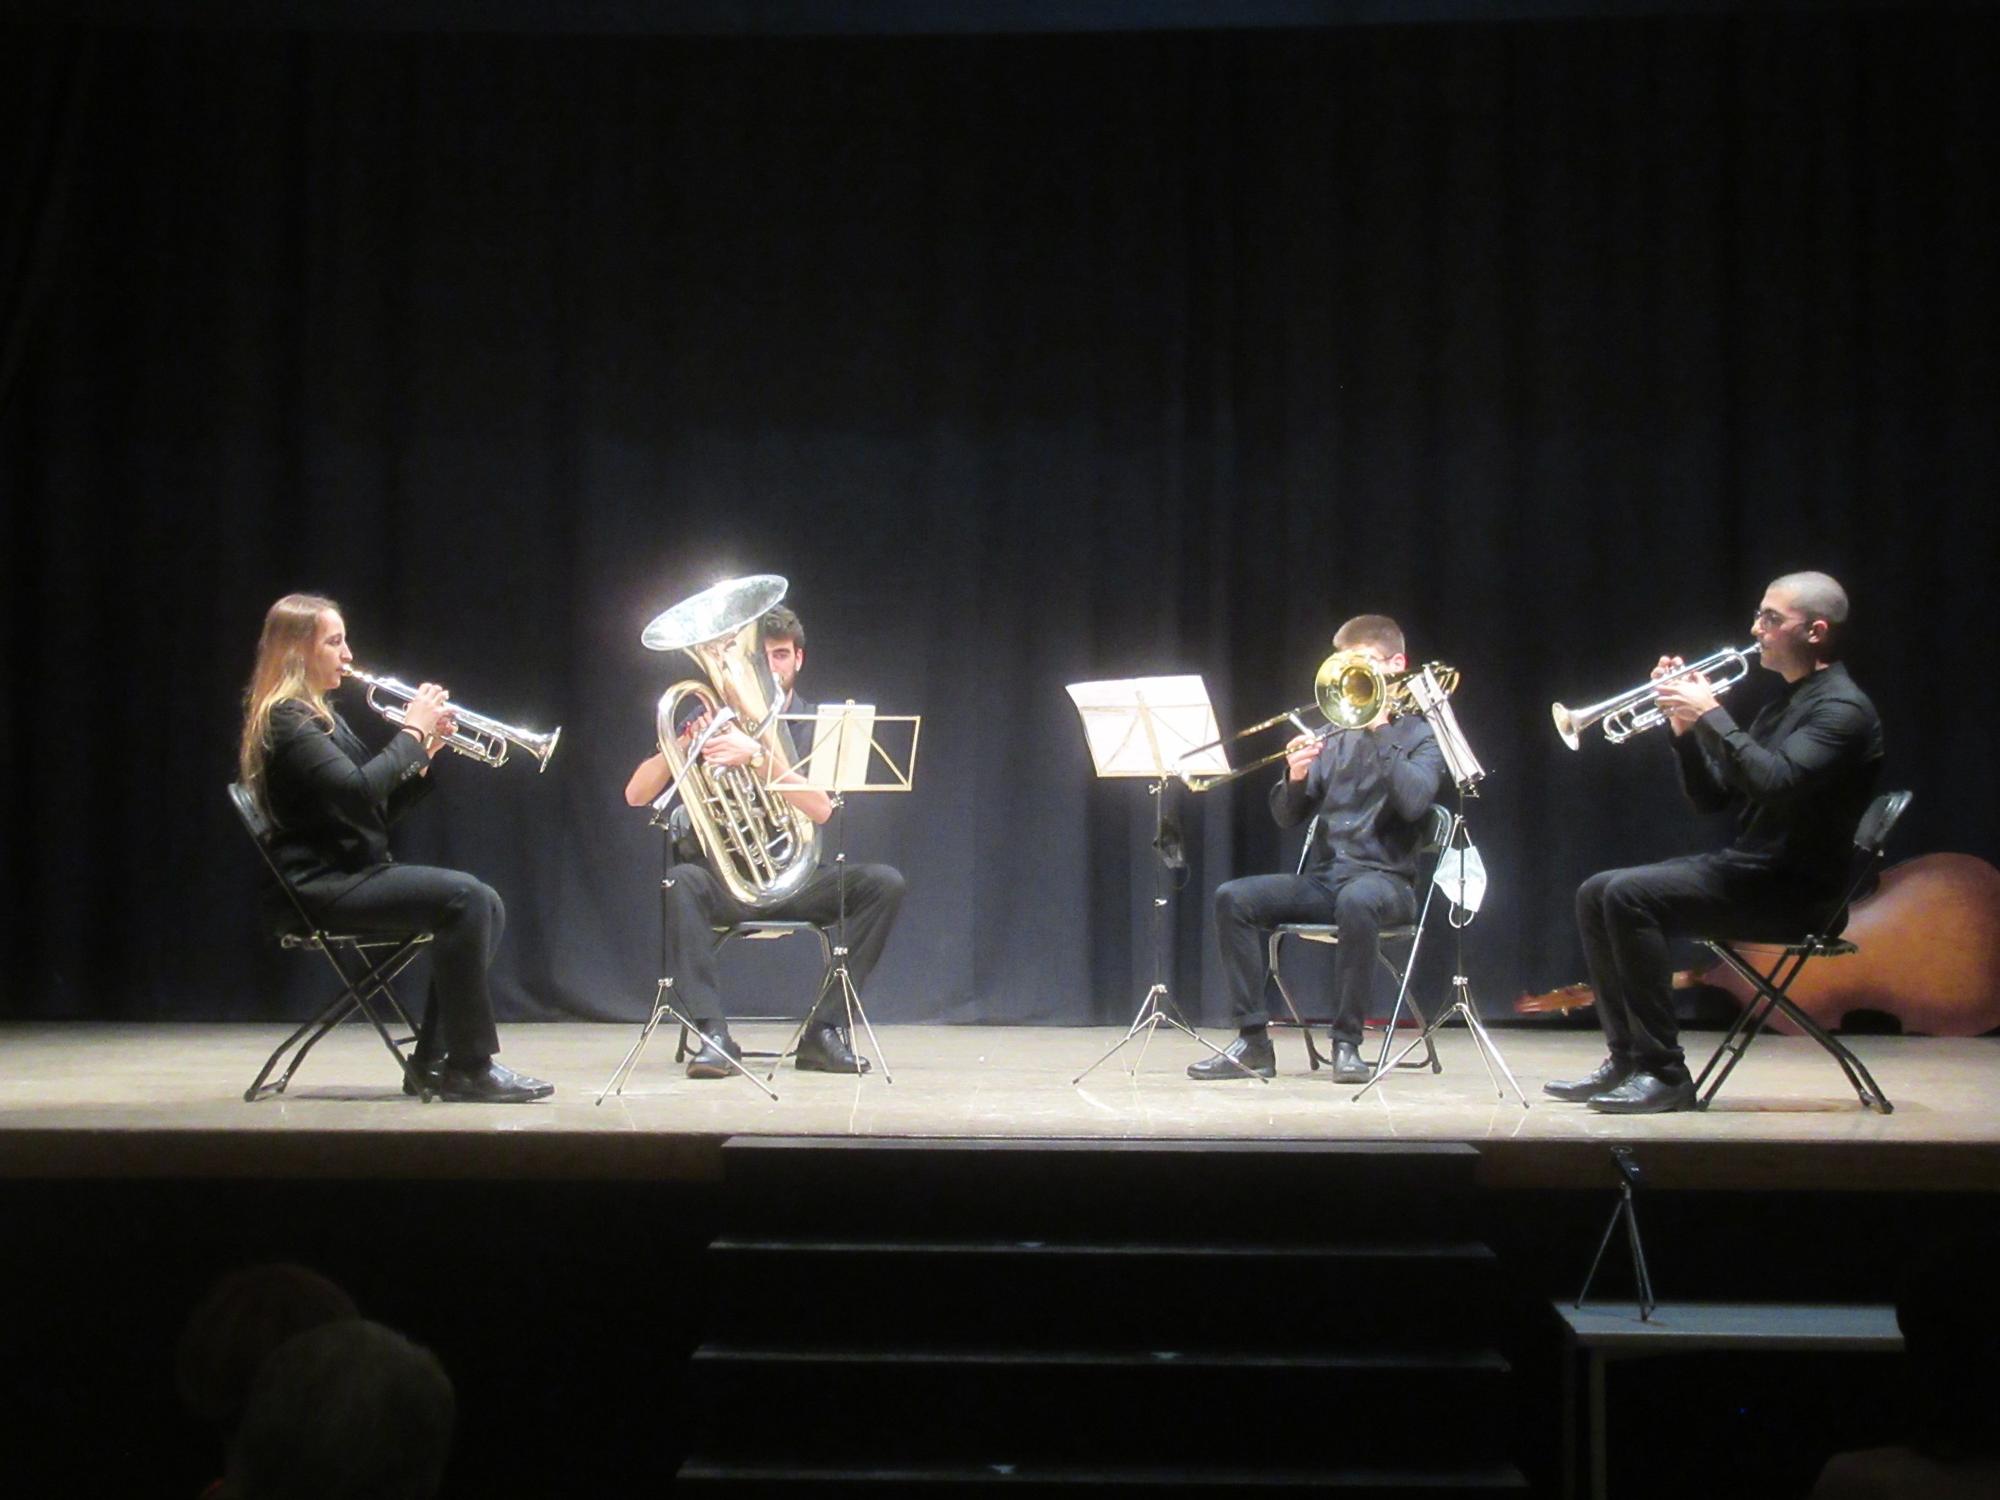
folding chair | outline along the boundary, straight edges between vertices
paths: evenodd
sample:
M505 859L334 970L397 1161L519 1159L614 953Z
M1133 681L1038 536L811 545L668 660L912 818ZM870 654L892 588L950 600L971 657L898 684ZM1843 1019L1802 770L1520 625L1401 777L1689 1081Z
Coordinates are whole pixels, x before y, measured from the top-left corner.
M612 1093L620 1094L648 1041L663 1019L672 1019L680 1024L674 1062L680 1063L688 1057L691 1028L688 1017L676 1007L673 976L663 972L658 982L654 1006L639 1035L620 1062L596 1099L599 1104ZM770 940L810 933L818 939L822 952L821 980L813 1004L823 995L834 968L833 946L828 931L814 923L802 921L753 919L715 928L718 950L732 940ZM776 1096L767 1083L742 1066L742 1059L757 1058L773 1062L772 1074L783 1053L747 1052L732 1061L732 1068L775 1100ZM666 958L664 927L661 952L663 970ZM738 1019L784 1019L779 1017L743 1017Z
M1855 944L1817 932L1781 945L1703 938L1697 939L1751 986L1756 996L1735 1022L1695 1080L1699 1107L1706 1108L1774 1011L1781 1011L1801 1030L1834 1057L1865 1107L1886 1115L1894 1108L1862 1063L1849 1048L1787 996L1805 963L1813 959L1852 956L1859 951ZM1910 791L1895 791L1877 796L1861 819L1854 837L1854 874L1847 888L1827 913L1822 929L1830 932L1880 864L1887 838L1913 798ZM1769 970L1760 971L1739 948L1776 951Z
M1401 1014L1407 1008L1419 1028L1427 1028L1427 1021L1408 989L1436 888L1431 875L1453 826L1453 812L1441 804L1433 804L1418 852L1420 860L1419 877L1426 893L1416 922L1383 927L1379 934L1378 961L1397 982L1397 998L1385 1027L1375 1070L1378 1074L1385 1065ZM1338 925L1330 923L1284 923L1273 928L1267 942L1267 966L1289 1017L1272 1019L1270 1025L1297 1027L1304 1036L1312 1071L1331 1063L1318 1049L1312 1028L1331 1024L1331 1017L1304 1018L1285 982L1280 965L1281 944L1286 937L1336 946L1340 939ZM1400 1064L1404 1067L1442 1072L1433 1041L1424 1038L1425 1057ZM1295 873L1302 874L1315 837L1318 817L1310 822ZM1402 947L1399 964L1386 949L1396 944Z
M269 853L273 826L243 785L233 782L228 789L231 804L289 905L295 920L283 924L277 936L281 949L317 951L323 955L340 980L341 990L310 1019L303 1023L272 1052L243 1096L246 1103L284 1091L314 1045L358 1009L369 1021L421 1101L428 1102L433 1092L427 1078L415 1067L407 1050L413 1045L417 1028L391 988L391 983L433 938L428 930L392 935L331 932L314 921L295 887L285 877ZM411 1035L398 1040L391 1033L375 1003L379 999ZM291 1059L275 1082L268 1082L289 1051Z
M748 920L715 930L719 935L718 949L733 940L766 941L810 934L818 939L822 952L822 964L820 982L815 991L814 1006L824 994L834 966L832 942L827 929L807 921L763 920ZM688 1055L689 1029L682 1025L674 1060L680 1064ZM746 1050L742 1057L782 1062L785 1053ZM789 1020L793 1017L774 1016L741 1016L736 1019L748 1021Z

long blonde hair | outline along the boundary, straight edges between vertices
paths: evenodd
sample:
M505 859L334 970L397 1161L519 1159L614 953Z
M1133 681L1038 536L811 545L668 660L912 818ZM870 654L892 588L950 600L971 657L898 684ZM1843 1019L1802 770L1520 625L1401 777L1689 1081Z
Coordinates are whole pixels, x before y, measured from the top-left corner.
M316 640L319 616L325 612L341 613L337 602L322 596L295 592L276 601L266 614L251 677L245 693L245 715L239 747L239 779L268 817L270 812L264 768L270 748L270 721L273 710L288 699L302 701L331 733L334 721L324 694L311 686L307 676L307 661Z

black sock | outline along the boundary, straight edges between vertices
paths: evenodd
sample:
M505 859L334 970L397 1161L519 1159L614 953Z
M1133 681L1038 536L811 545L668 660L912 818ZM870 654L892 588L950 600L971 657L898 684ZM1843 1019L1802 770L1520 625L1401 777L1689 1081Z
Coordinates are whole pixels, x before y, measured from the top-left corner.
M1268 1041L1268 1031L1266 1023L1258 1023L1254 1025L1240 1027L1240 1035L1242 1039L1251 1041L1262 1042Z

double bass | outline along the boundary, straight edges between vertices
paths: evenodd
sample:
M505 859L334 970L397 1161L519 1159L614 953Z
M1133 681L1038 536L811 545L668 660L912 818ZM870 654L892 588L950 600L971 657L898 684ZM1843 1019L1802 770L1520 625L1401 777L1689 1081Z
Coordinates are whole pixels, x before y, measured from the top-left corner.
M1874 892L1852 903L1842 936L1859 950L1851 956L1814 959L1802 967L1787 996L1823 1027L1839 1028L1850 1013L1865 1009L1895 1016L1906 1032L1943 1036L1976 1036L2000 1027L2000 869L1974 855L1942 853L1919 856L1885 868ZM1675 973L1675 988L1710 986L1727 992L1742 1006L1752 1001L1750 985L1717 959L1705 966ZM1588 984L1573 984L1542 994L1522 994L1513 1007L1518 1014L1564 1013L1596 1003ZM1732 943L1748 962L1768 972L1778 953L1774 946ZM1780 1011L1770 1018L1770 1029L1790 1033L1797 1030Z

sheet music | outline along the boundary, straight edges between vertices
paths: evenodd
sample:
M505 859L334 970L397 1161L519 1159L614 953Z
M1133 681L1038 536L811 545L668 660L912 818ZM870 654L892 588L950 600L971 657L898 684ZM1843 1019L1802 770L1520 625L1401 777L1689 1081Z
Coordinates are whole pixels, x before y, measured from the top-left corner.
M1098 777L1156 777L1180 773L1221 774L1229 769L1223 747L1213 744L1221 735L1201 676L1181 676L1071 683L1066 689L1079 713ZM1188 759L1189 753L1203 746L1211 747Z

